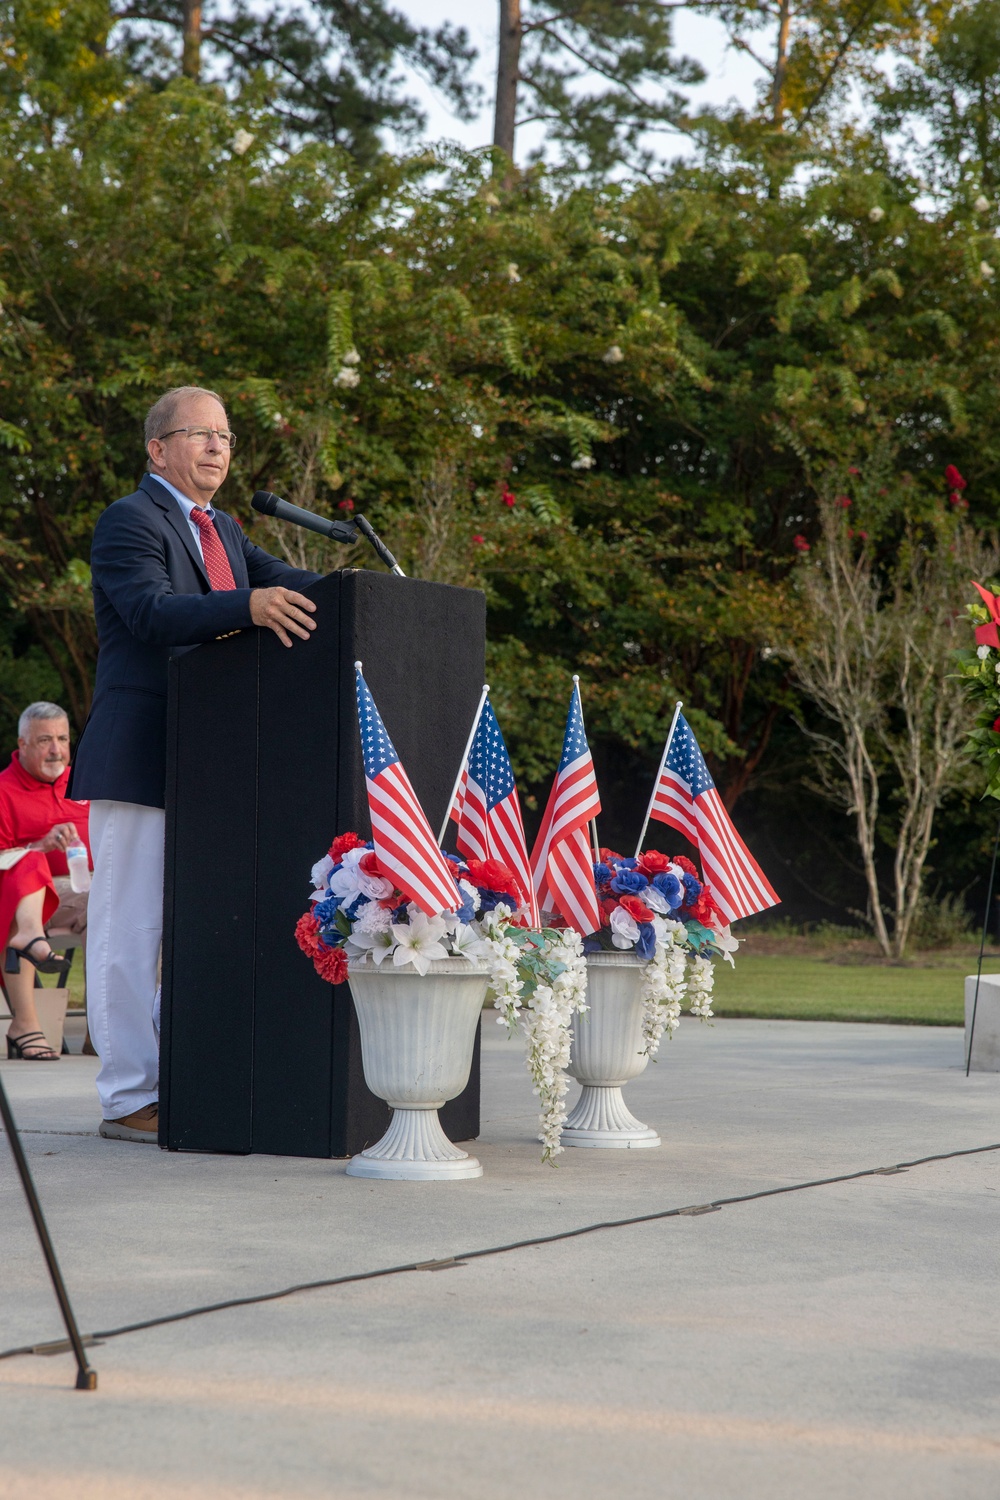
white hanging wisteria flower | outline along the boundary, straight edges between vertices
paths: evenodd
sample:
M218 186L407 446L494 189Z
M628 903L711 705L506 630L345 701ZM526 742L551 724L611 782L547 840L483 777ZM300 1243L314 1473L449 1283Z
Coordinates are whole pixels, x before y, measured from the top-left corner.
M707 1020L713 1016L711 1006L715 977L715 971L711 960L700 955L689 953L688 960L687 990L691 1013Z
M871 222L878 223L885 217L885 211L880 205L875 205L869 210L868 217Z
M621 363L624 359L624 354L621 348L618 344L613 344L603 353L602 358L603 362L610 364L614 364Z
M981 260L979 268L980 276L987 281L994 279L996 273L994 268L987 260Z
M671 1036L678 1026L686 987L686 932L682 923L656 918L654 922L656 942L652 958L643 964L640 990L643 1007L642 1031L646 1054L651 1058L656 1056L664 1030Z
M356 388L360 382L360 375L357 370L345 365L338 372L333 381L334 386L349 389Z
M556 970L552 983L536 983L522 1011L521 1025L527 1041L527 1065L541 1106L539 1138L543 1146L543 1161L549 1162L564 1149L559 1139L566 1119L565 1097L569 1083L567 1072L571 1051L573 1014L586 1012L586 968L581 937L571 929L556 931L546 929L543 961L550 972Z
M234 153L239 156L245 155L256 137L251 133L240 127L235 133L232 139L231 148Z
M980 214L986 213L991 207L990 201L984 194L979 194L975 200L973 205L976 212Z

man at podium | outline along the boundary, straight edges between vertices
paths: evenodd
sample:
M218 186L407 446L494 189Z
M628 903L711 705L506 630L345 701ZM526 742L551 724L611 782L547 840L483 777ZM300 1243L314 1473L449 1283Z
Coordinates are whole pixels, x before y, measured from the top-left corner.
M213 497L226 478L235 441L221 397L197 386L170 389L152 406L144 422L148 468L136 491L108 506L95 527L91 559L99 648L94 703L74 760L71 789L76 800L89 800L94 873L90 897L87 975L89 1032L101 1062L97 1083L102 1110L102 1137L155 1144L158 1138L159 961L162 929L168 661L177 652L254 625L272 629L286 647L311 636L315 604L296 591L318 580L316 574L292 568L249 542L238 522L212 506ZM224 747L204 745L203 776L225 776Z

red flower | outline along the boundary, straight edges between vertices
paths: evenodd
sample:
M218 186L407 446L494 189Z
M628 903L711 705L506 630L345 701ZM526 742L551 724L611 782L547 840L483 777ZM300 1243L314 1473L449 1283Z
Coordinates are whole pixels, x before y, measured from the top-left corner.
M693 876L697 879L701 879L698 869L692 861L684 856L675 856L672 863L678 866L683 872Z
M346 980L348 972L348 963L346 955L341 947L331 947L321 944L314 958L314 965L319 976L329 983L336 985Z
M669 858L658 851L649 850L639 856L638 867L640 872L650 877L667 871L670 863Z
M617 907L618 903L617 899L611 898L600 901L600 905L602 913L602 926L609 927L611 914Z
M866 541L868 536L867 532L863 530L858 530L856 533L856 538L862 541Z
M516 879L513 873L498 861L468 859L467 864L469 878L474 885L502 894L508 894L520 900Z
M313 911L311 910L301 916L296 924L295 931L295 940L301 951L311 958L315 957L319 947L318 923Z
M949 502L955 508L959 508L965 510L969 509L969 503L958 491L953 491L949 496Z
M806 538L802 535L798 533L793 539L792 545L795 550L801 553L806 553L812 549Z
M608 848L602 847L599 850L601 862L608 864L614 864L622 859L621 854Z
M860 474L860 470L856 467L849 467L848 473L853 476L857 476Z
M384 873L379 865L377 857L374 851L368 851L359 862L360 869L366 874L372 876L382 876Z
M333 859L335 863L339 863L347 852L364 846L365 841L354 832L347 832L334 838L329 851L329 857Z
M638 896L627 894L620 897L619 904L636 922L651 922L654 914Z
M948 465L945 471L945 480L950 489L955 490L964 490L967 483L955 465Z
M852 503L850 498L845 495L836 496L835 504L842 509L846 509L850 507Z
M719 911L708 889L703 887L702 891L697 899L689 909L692 917L703 925L710 925L712 916Z
M1000 733L1000 716L994 720L992 727L993 731Z
M472 540L474 544L481 544L485 541L483 534L477 533L472 535Z
M354 501L351 499L346 499L338 502L338 509L348 512L353 512L355 505Z
M506 487L501 494L502 503L508 508L513 508L516 503L516 496Z

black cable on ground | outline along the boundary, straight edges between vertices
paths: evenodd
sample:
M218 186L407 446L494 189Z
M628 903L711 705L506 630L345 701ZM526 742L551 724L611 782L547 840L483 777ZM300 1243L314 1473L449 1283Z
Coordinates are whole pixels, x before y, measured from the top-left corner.
M931 1155L900 1163L713 1200L708 1203L692 1205L590 1224L571 1229L463 1252L442 1259L398 1265L295 1285L274 1291L208 1304L86 1335L83 1342L89 1344L190 1319L210 1313L274 1301L296 1294L420 1271L435 1271L472 1260L572 1239L600 1231L632 1226L679 1216L694 1216L720 1210L725 1207L877 1175L893 1175L921 1165L1000 1150L1000 1142L990 1145ZM61 1340L0 1351L0 1360L28 1354L55 1354L69 1350L68 1341Z

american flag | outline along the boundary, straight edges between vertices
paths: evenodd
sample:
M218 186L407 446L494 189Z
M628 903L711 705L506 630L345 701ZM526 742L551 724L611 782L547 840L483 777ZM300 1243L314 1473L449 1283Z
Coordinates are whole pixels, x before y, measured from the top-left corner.
M428 917L455 910L463 901L411 785L387 733L358 663L355 670L359 721L374 845L380 866Z
M598 814L601 808L592 759L585 733L578 686L575 682L566 726L562 756L531 858L531 869L540 908L555 906L570 926L585 936L599 929L602 915L597 902L593 871L593 856L587 837L587 822Z
M490 703L487 698L483 703L468 759L450 814L457 822L456 844L459 851L468 858L497 860L509 868L515 876L524 902L528 905L533 926L539 925L539 913L531 875L521 811L510 760L501 732Z
M731 922L779 904L780 900L737 832L721 800L694 735L683 715L678 713L672 739L653 794L649 816L680 831L699 849L704 875L721 913Z

